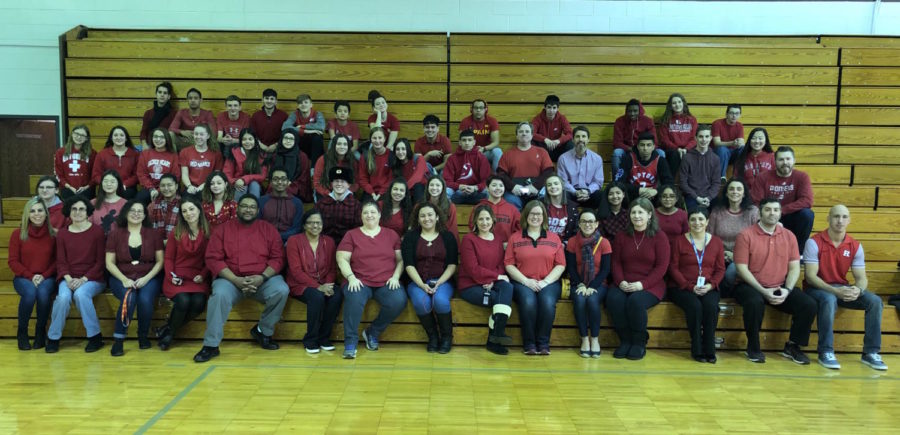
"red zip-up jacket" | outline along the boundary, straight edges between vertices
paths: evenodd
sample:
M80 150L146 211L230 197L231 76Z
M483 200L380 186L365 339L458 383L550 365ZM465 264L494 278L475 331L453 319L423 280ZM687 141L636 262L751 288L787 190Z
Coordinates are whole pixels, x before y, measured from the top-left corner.
M92 183L95 185L100 185L102 174L107 170L111 169L116 170L122 179L123 187L128 188L136 186L138 182L137 169L140 153L133 148L126 148L125 154L120 157L115 154L113 147L108 147L100 151L97 155L97 159L94 163L92 170Z
M533 141L542 142L547 138L554 140L559 140L561 144L564 144L573 138L573 131L568 120L562 113L558 112L553 120L549 120L546 115L546 111L544 108L539 114L532 119L532 124L534 128L533 137Z

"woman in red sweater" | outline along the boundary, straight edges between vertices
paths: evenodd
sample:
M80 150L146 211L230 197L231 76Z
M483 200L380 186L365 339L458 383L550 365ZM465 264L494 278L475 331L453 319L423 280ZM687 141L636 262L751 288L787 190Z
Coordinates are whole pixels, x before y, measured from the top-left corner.
M518 308L522 331L523 347L525 355L550 355L550 336L556 312L556 305L561 293L560 278L565 269L565 259L563 243L556 234L548 231L547 212L541 201L531 200L523 207L520 224L523 230L510 235L505 253L504 262L506 270L513 283L514 295Z
M141 152L137 166L137 175L142 188L137 197L142 203L147 204L156 199L159 194L159 184L163 174L170 174L178 178L181 174L179 159L175 146L167 129L159 127L153 129L150 133L150 143L152 147Z
M305 232L289 237L286 246L286 253L288 268L286 274L286 282L290 288L291 296L307 305L307 331L303 338L303 343L307 353L314 354L322 350L331 351L336 349L331 340L333 328L343 300L343 294L339 289L335 289L336 277L336 245L334 239L322 234L323 222L322 214L315 208L304 214L301 226Z
M659 187L659 192L656 198L657 206L656 211L659 222L659 229L666 234L670 241L685 234L688 230L688 219L687 212L681 207L683 203L681 194L679 189L673 185L666 184Z
M455 205L449 199L446 193L446 182L440 175L432 174L426 178L426 183L425 200L441 210L446 218L446 224L447 230L451 232L459 240L458 230L457 211Z
M63 189L60 193L62 198L67 198L76 194L80 194L89 197L93 197L93 191L91 181L92 167L96 159L96 153L92 148L89 129L83 124L77 124L72 130L64 146L56 151L54 162L55 175Z
M474 224L471 232L464 236L460 245L460 266L457 279L460 298L474 305L491 307L491 314L488 324L489 329L486 347L490 352L500 355L505 355L509 352L506 346L512 344L512 338L506 335L505 327L511 312L511 305L513 294L513 287L506 273L504 262L504 241L493 235L495 219L492 209L489 205L482 204L475 207L472 220Z
M107 236L105 263L110 276L109 285L112 292L122 303L116 313L114 343L111 349L111 356L124 356L123 344L127 334L127 329L136 308L138 312L138 340L140 349L148 349L152 346L148 336L154 310L161 289L162 281L160 273L163 269L164 257L164 247L162 234L152 228L145 206L136 200L130 200L125 204L116 220L116 225Z
M724 277L725 270L724 259L724 247L721 239L707 232L709 212L704 206L692 210L689 214L690 231L672 240L671 259L668 270L671 282L675 286L668 289L669 298L684 311L688 328L691 338L691 356L698 362L716 363L715 344L715 331L718 319L720 294L717 288Z
M760 177L763 173L775 170L774 154L766 128L753 128L748 137L748 146L743 147L734 165L734 170L735 178L740 178L745 181L748 193L752 190L755 180Z
M133 199L137 193L138 178L137 170L140 153L135 149L128 132L123 126L114 126L110 131L104 149L97 154L97 159L92 168L92 183L98 186L101 182L101 176L108 170L114 170L118 173L122 180L124 192L121 196L127 199Z
M390 186L388 194L384 196L380 202L381 215L380 224L383 228L387 228L396 232L401 239L409 227L409 219L413 206L408 194L407 184L404 178L400 177L394 179Z
M262 189L262 185L268 174L268 168L260 151L259 141L255 133L249 129L243 129L239 135L241 147L231 147L230 155L226 156L224 167L224 172L233 184L235 195L235 201L239 201L242 196L248 193L259 199Z
M50 310L51 294L55 286L56 265L55 254L56 243L55 239L56 231L49 225L49 214L45 205L40 199L35 197L27 201L22 214L20 226L12 232L9 242L8 265L14 274L13 287L19 295L17 338L19 350L38 349L44 347L45 342L47 321ZM37 316L34 343L33 347L29 342L28 322L37 303Z
M411 198L414 203L419 203L424 196L425 186L425 178L428 170L425 159L420 155L413 152L407 138L399 138L395 144L392 156L388 161L396 178L400 176L406 179L408 188L411 193Z
M363 202L367 199L378 201L382 195L386 193L393 177L389 162L391 152L385 145L385 129L378 127L370 129L369 142L361 145L361 157L358 163L357 172L359 176L359 185L363 193Z
M93 225L88 218L93 212L93 207L87 199L77 195L66 200L63 207L63 213L72 223L58 231L56 243L57 276L62 278L59 282L58 293L53 305L45 350L48 354L58 352L60 340L73 299L82 319L89 341L85 348L85 352L95 352L104 346L101 333L99 322L93 303L93 297L102 292L106 285L104 277L105 236L101 226Z
M332 190L330 181L328 175L333 167L344 167L352 173L356 171L358 163L350 149L351 143L351 137L340 134L336 134L332 138L328 147L325 151L323 156L318 159L315 163L313 179L316 197L316 203L320 199L330 194ZM355 184L350 186L350 192L355 192L359 187Z
M690 112L688 103L683 95L678 93L672 93L668 99L665 111L659 123L659 141L660 149L664 150L666 159L669 165L671 174L678 174L682 158L687 151L696 147L696 133L698 126L697 120Z
M200 201L196 197L186 196L179 204L178 222L166 245L162 293L173 302L166 327L161 331L158 345L163 352L169 349L174 337L182 326L204 312L211 285L210 273L205 264L205 254L210 232L210 227L203 213Z
M630 211L630 221L625 231L619 233L613 242L611 267L613 282L608 291L606 299L606 306L621 344L614 353L614 358L642 359L646 352L646 345L649 337L647 331L647 310L659 303L665 292L664 278L668 267L670 256L670 248L667 236L659 230L658 221L651 203L647 198L639 198L631 202Z

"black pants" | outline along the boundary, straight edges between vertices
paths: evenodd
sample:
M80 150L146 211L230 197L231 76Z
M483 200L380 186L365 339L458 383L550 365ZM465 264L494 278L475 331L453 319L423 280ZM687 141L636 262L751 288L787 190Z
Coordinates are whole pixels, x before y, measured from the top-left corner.
M207 295L203 293L186 293L178 293L172 300L174 304L170 314L168 323L171 335L174 336L179 329L186 323L192 320L205 311Z
M679 173L682 158L677 148L675 149L665 150L665 157L669 167L672 178L674 180L676 179Z
M343 297L343 292L338 289L334 292L332 296L327 296L316 288L306 288L300 296L294 297L307 305L307 331L303 339L304 346L311 348L317 348L323 343L329 342L335 321L341 308Z
M700 297L693 292L671 287L668 291L669 299L685 312L687 326L691 339L691 355L700 357L715 354L715 332L718 319L720 295L718 291L713 290Z
M577 203L580 207L584 208L597 209L600 205L602 194L602 190L598 188L598 190L590 194L587 200L581 201L577 201L575 194L567 193L568 201L573 201Z
M794 288L782 304L772 306L781 311L792 315L789 340L800 346L808 345L812 322L817 312L817 302L800 289ZM744 324L748 341L747 350L756 352L760 351L759 333L762 323L767 302L761 293L746 283L740 283L734 287L734 296L742 307Z
M654 295L645 290L628 293L624 292L617 286L611 286L608 290L606 297L606 307L621 344L634 344L646 346L649 336L647 332L647 310L658 304L660 300Z
M324 151L324 144L322 135L308 133L300 136L298 145L300 150L307 154L311 166L315 165L319 157L323 155Z
M536 141L532 141L533 145L543 148L548 151L551 159L555 164L561 155L566 152L574 148L574 142L570 140L564 143L560 143L557 147L552 150L548 149L545 143Z

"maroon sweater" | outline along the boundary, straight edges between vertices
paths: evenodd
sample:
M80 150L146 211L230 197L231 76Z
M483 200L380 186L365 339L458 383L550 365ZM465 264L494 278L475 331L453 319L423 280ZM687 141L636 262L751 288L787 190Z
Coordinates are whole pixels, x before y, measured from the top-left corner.
M691 243L684 235L673 239L671 249L671 258L669 268L669 276L674 286L682 290L693 291L700 271L697 260L697 256L700 252L695 253ZM710 240L704 249L702 262L703 270L702 275L706 278L706 282L712 285L715 290L724 278L725 269L724 258L724 246L721 239L712 235Z
M132 264L132 258L128 244L129 230L116 225L109 233L106 243L106 253L115 253L115 264L123 275L130 279L135 280L148 274L155 264L157 251L165 251L162 234L150 227L142 227L140 231L141 239L141 253L137 264Z
M504 260L503 240L497 236L491 241L485 240L470 232L464 236L460 246L460 258L461 264L457 274L458 290L463 290L467 288L497 282L497 276L506 274Z
M140 153L133 148L126 148L125 155L118 157L112 147L102 149L97 155L97 159L94 163L92 170L92 184L100 186L102 174L109 169L116 170L122 179L123 188L128 188L136 186L138 182L137 169Z
M105 235L103 229L98 225L92 225L87 230L79 233L73 233L66 227L60 229L57 236L57 276L61 279L68 275L74 278L86 277L92 281L102 281L104 277L105 254L104 250L105 244Z
M49 233L49 227L47 222L39 228L29 224L27 240L22 241L20 237L20 229L15 229L10 236L8 258L8 264L15 276L30 279L38 273L46 279L55 275L56 267L55 255L56 247L55 239Z
M622 281L633 282L637 281L641 282L644 289L661 300L666 288L664 280L670 260L670 248L669 241L665 233L659 231L652 237L647 236L642 232L635 232L632 236L622 230L613 241L612 268L613 283L618 286Z
M751 196L755 204L764 198L770 197L778 200L782 207L782 215L790 214L805 208L811 208L813 204L813 191L810 178L805 172L795 170L787 177L780 177L775 170L761 174L755 181L751 191Z

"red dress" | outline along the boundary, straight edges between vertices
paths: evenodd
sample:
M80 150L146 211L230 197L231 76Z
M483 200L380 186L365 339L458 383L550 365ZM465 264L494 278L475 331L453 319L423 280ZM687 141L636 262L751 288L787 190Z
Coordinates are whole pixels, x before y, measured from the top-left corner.
M210 274L205 264L205 255L208 239L201 230L194 241L190 239L187 234L182 234L181 238L176 241L174 231L169 237L166 245L164 266L163 289L163 294L170 299L181 293L209 293L211 282ZM171 282L173 273L182 279L182 284L177 286ZM198 275L202 275L204 280L200 283L196 283L192 280Z

